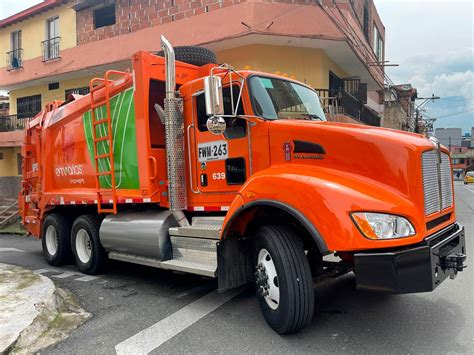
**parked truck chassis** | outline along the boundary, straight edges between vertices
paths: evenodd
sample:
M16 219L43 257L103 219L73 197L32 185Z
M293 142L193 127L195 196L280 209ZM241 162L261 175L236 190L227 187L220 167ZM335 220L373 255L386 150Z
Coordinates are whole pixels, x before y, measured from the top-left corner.
M31 234L41 239L46 260L52 265L59 266L73 260L82 272L92 274L103 272L107 258L218 279L218 286L221 291L253 282L265 319L280 334L298 331L312 319L315 300L313 285L355 271L357 288L366 290L399 293L432 291L448 277L453 278L465 268L465 245L464 228L456 222L449 152L437 142L418 135L377 128L324 122L324 113L315 92L305 85L290 79L258 72L236 71L227 65L216 66L214 54L205 49L193 47L174 48L163 36L161 56L141 51L132 55L132 72L107 71L105 77L91 80L89 96L72 95L66 102L52 102L28 122L22 147L23 175L19 203L23 224ZM340 261L328 261L326 255L337 255Z

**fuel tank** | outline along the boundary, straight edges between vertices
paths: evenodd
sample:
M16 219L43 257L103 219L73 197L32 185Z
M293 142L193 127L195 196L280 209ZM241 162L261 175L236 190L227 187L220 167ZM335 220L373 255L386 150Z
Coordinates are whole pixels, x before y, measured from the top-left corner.
M100 240L104 248L108 252L119 252L139 256L153 258L162 261L168 260L172 258L172 251L171 244L168 232L169 228L179 226L169 210L145 210L143 211L129 211L108 215L103 221L100 228Z

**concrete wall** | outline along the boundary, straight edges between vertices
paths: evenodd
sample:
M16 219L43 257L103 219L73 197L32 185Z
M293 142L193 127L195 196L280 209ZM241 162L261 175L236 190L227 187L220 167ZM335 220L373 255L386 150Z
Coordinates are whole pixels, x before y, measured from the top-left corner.
M217 53L219 63L225 62L231 64L237 69L243 69L248 66L252 70L264 71L264 72L285 74L309 85L315 88L326 89L329 87L329 71L333 72L340 77L345 77L349 76L320 49L316 49L295 47L287 47L267 45L250 45L223 51Z
M0 177L0 198L15 198L17 197L20 190L21 184L21 176L14 176L10 177Z
M18 169L18 160L17 154L21 153L20 147L0 147L0 155L3 155L2 159L0 159L0 177L19 176Z
M3 155L2 159L0 159L0 198L7 197L16 197L20 189L21 177L18 173L18 155L21 152L20 147L0 147L0 155Z
M60 43L60 50L70 48L76 45L76 15L74 10L67 3L59 7L56 7L50 10L5 28L0 29L0 68L5 67L7 63L5 53L11 51L11 43L10 34L15 31L22 30L22 35L23 61L37 57L42 56L42 49L41 42L46 39L46 20L59 15L59 34L61 38Z
M104 74L99 74L92 76L88 76L59 82L59 89L55 90L48 90L48 84L45 84L33 86L22 89L14 90L10 91L10 114L17 114L17 98L34 95L41 94L42 108L49 102L55 100L59 100L63 101L65 98L65 91L69 89L77 88L82 87L88 87L90 80L94 77L100 77Z

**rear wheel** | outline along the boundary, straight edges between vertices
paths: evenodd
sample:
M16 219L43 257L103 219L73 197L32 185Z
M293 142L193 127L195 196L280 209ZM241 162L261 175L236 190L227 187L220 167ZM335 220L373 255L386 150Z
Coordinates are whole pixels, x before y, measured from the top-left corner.
M72 250L75 258L76 264L83 273L90 274L95 274L100 273L104 269L106 262L106 253L100 242L99 235L99 230L101 221L99 217L94 215L84 215L77 218L74 223L72 228L71 237Z
M72 257L70 239L71 223L71 219L61 214L53 213L47 216L43 224L41 233L43 254L49 265L56 266L61 266L71 261Z
M255 274L257 295L264 317L271 327L279 334L292 333L301 329L312 320L314 309L314 292L310 267L301 242L293 230L285 226L266 226L257 230L255 237L255 259L256 270Z

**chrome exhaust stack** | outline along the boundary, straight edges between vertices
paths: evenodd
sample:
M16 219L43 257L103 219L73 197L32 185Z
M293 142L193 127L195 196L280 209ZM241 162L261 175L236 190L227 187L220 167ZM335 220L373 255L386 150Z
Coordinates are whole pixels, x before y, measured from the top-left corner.
M168 196L170 210L180 226L189 226L189 222L183 212L187 207L186 185L185 176L184 134L183 99L176 97L175 55L173 47L167 39L162 35L161 38L161 46L165 56L165 73L166 81L165 86L166 94L164 102L165 120L165 143L167 155Z

